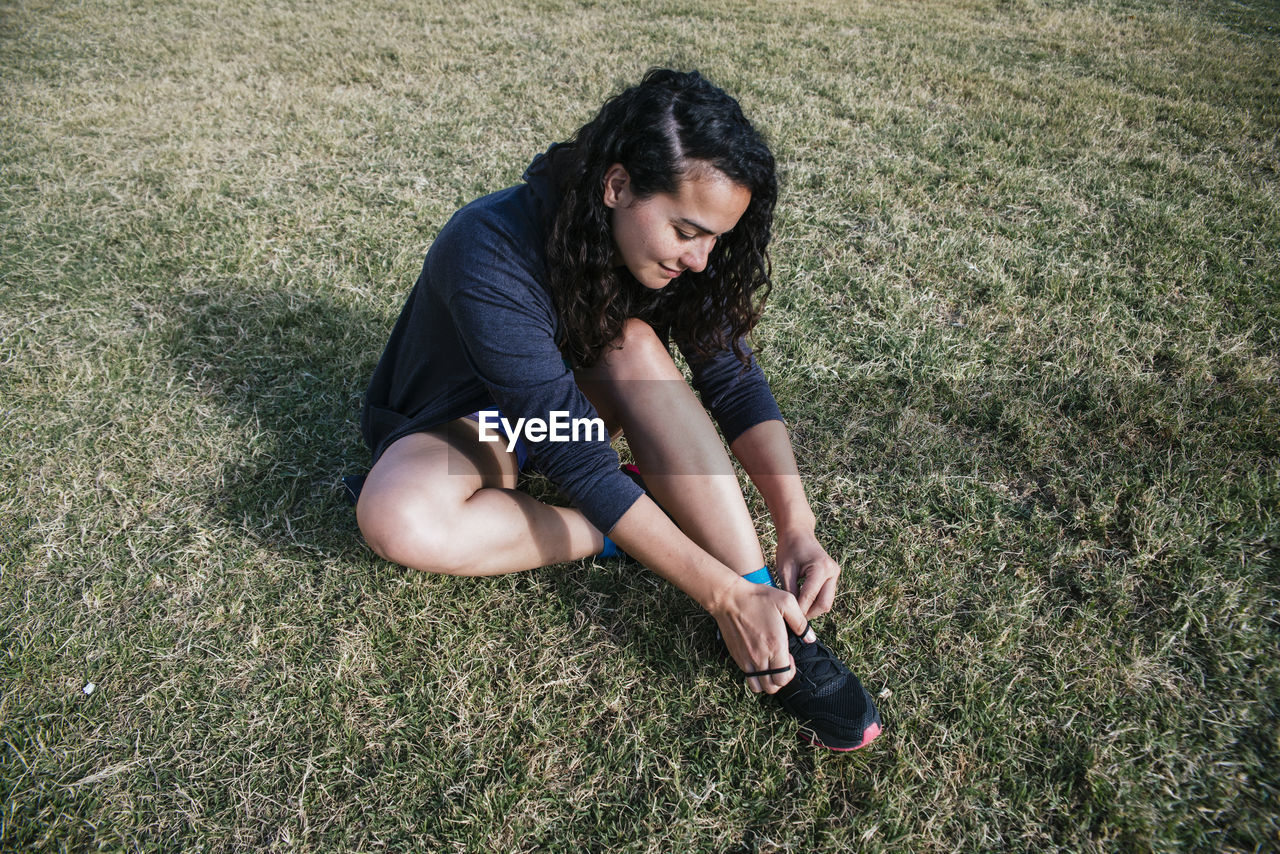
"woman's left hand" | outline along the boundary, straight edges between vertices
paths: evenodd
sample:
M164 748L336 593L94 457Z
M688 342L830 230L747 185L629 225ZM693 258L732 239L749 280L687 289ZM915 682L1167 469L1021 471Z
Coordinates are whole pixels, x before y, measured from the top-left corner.
M776 551L776 568L785 590L793 594L809 620L829 612L833 603L841 567L827 553L819 543L814 532L807 531L779 532Z

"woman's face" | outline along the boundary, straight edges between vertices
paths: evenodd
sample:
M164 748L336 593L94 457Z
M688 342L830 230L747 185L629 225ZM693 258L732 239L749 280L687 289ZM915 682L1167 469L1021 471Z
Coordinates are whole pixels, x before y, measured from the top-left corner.
M752 199L750 190L732 181L719 171L709 167L692 171L681 183L675 193L661 193L642 199L633 194L629 176L622 164L615 164L606 173L604 185L604 204L612 210L612 233L618 259L642 285L651 289L662 289L686 270L698 272L704 268L718 238L737 224Z

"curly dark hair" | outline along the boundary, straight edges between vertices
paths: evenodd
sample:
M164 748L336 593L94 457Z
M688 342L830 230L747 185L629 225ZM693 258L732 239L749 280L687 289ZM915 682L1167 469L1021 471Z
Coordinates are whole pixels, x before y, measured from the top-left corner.
M675 338L689 343L701 355L730 346L743 363L748 359L738 343L758 321L771 286L768 247L777 192L775 160L763 138L745 117L737 101L698 73L651 68L640 83L607 100L594 119L582 127L563 149L562 186L564 193L549 234L547 248L551 291L564 325L563 353L576 366L593 366L619 336L625 319L635 312L636 289L627 271L616 269L610 211L603 199L605 174L613 164L621 164L630 176L631 188L640 199L678 191L683 176L709 165L751 192L750 203L734 229L720 237L702 272L685 271L665 292Z

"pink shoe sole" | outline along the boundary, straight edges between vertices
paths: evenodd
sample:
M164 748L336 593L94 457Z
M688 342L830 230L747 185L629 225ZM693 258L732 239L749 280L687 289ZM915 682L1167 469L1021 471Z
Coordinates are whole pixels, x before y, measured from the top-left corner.
M801 739L811 745L836 752L850 752L867 746L881 734L881 727L873 722L864 732L863 740L858 745L851 747L832 747L825 744L808 732L801 730L799 734Z

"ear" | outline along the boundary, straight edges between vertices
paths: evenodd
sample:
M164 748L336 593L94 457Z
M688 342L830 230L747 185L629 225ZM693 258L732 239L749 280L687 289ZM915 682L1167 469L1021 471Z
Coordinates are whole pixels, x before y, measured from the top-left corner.
M603 184L603 201L606 207L613 208L624 208L630 205L633 199L630 187L630 177L626 169L619 163L614 163L605 173Z

